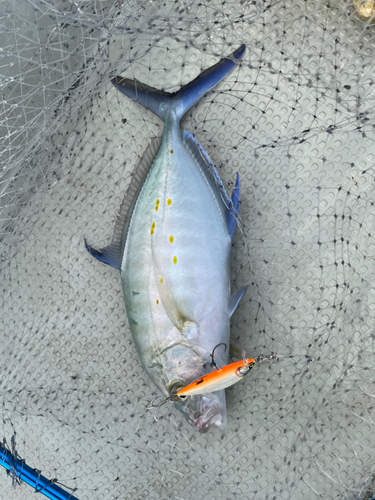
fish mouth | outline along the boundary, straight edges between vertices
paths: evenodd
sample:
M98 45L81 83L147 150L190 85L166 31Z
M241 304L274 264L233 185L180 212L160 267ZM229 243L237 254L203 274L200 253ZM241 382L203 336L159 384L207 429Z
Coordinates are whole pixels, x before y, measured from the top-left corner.
M193 427L197 430L202 433L206 433L209 429L211 426L216 425L220 430L224 430L225 426L224 420L218 409L217 408L217 413L213 415L210 419L207 420L204 416L199 417L193 425Z
M183 413L189 424L196 430L202 433L206 433L209 429L211 427L216 425L220 430L224 430L226 426L226 413L225 396L224 391L217 391L219 392L209 394L205 396L196 396L190 397L180 409Z

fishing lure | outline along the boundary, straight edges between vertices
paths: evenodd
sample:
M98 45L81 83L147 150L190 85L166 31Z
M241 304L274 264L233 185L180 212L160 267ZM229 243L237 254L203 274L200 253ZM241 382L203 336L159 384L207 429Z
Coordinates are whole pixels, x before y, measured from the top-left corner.
M250 372L256 361L255 359L244 358L246 359L224 366L223 368L219 368L198 379L177 392L176 395L179 399L184 399L189 396L193 396L206 394L227 388L241 380L246 375Z
M176 397L183 400L187 397L206 394L228 388L241 380L247 375L256 363L259 363L267 359L270 360L277 359L277 355L273 353L269 355L261 355L254 359L246 358L245 353L243 353L243 360L229 364L217 369L198 379L176 392Z
M215 366L215 370L198 379L184 387L176 387L170 397L158 404L154 405L153 400L147 410L158 409L168 402L184 401L190 396L205 396L211 393L225 389L233 385L243 379L250 371L256 363L261 363L266 360L279 360L279 356L275 352L268 355L261 354L254 359L246 358L246 353L242 350L243 360L226 365L219 369L214 360L214 353L217 347L224 345L226 351L226 344L221 343L215 347L211 355L212 361L211 366Z

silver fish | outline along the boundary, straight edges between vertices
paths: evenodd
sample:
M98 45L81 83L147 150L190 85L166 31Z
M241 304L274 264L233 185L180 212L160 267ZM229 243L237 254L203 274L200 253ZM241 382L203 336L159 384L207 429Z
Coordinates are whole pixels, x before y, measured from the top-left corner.
M230 345L230 318L248 287L240 290L231 297L230 276L230 256L232 239L238 218L240 189L238 174L232 198L228 197L214 165L201 145L189 132L180 130L180 121L186 112L204 95L221 81L234 67L245 51L243 45L232 54L204 72L196 79L173 94L165 93L133 80L116 77L112 82L119 90L157 115L165 123L162 138L153 140L145 152L135 172L121 208L111 245L101 250L95 250L85 242L87 250L96 258L120 270L126 310L132 335L143 366L154 382L167 397L210 371L210 355L218 344ZM194 428L204 432L213 424L224 430L226 423L225 391L221 390L210 394L175 401L175 405ZM215 359L218 364L228 364L228 350L221 347L216 350Z

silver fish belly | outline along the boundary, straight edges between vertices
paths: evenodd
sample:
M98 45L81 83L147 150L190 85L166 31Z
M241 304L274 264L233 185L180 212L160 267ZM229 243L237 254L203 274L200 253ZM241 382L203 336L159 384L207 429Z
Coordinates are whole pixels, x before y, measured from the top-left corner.
M166 396L210 371L210 355L217 344L224 343L228 349L217 349L215 359L218 364L227 364L230 339L230 317L246 289L231 298L230 281L230 252L239 204L239 183L231 201L227 196L217 173L202 146L186 131L181 133L179 123L184 113L203 95L220 81L234 66L245 50L242 46L229 59L224 59L175 94L167 94L130 80L115 79L113 83L125 94L137 100L164 120L164 129L160 147L149 153L150 165L143 161L146 177L138 181L139 186L134 200L127 200L126 212L119 220L112 245L98 252L85 244L92 255L120 270L126 311L134 341L143 366L154 382ZM221 390L204 396L196 396L174 403L191 425L201 431L206 431L213 424L224 430L226 423L225 392Z

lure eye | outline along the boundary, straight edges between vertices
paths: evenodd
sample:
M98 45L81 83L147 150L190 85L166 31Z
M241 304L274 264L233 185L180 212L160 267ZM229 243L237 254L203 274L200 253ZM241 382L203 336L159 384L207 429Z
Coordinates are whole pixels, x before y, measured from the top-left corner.
M178 399L183 401L186 400L188 396L186 395L176 395Z

